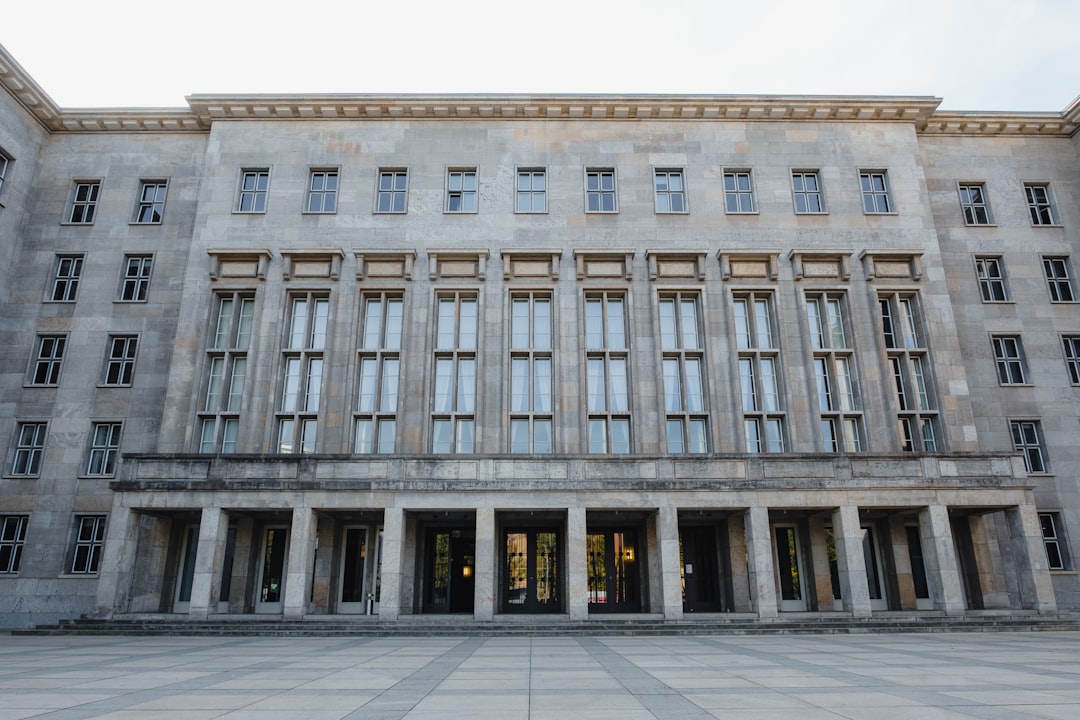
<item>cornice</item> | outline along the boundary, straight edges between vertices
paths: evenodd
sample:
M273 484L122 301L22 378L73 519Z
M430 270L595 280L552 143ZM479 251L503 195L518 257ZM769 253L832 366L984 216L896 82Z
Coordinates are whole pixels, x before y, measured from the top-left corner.
M984 136L990 135L1055 136L1071 137L1080 127L1080 113L1075 102L1062 113L954 112L934 112L919 131L921 135L961 135Z

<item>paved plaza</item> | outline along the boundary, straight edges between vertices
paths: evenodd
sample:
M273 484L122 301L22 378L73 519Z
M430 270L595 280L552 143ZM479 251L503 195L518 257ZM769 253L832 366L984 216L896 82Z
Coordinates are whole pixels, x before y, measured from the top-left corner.
M617 720L724 718L822 720L834 718L914 719L979 718L1080 718L1080 633L941 633L911 634L643 637L459 638L16 637L0 635L0 720L30 717L69 720L81 718L275 718L397 720L463 718L486 720L550 719Z

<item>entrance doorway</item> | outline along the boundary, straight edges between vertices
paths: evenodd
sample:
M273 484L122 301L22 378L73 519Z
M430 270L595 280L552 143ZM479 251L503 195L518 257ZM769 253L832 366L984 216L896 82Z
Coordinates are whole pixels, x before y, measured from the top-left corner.
M905 525L908 552L916 601L916 609L925 610L933 609L933 603L929 593L924 556L921 542L920 529L918 525Z
M176 583L176 591L173 606L173 613L188 613L190 609L190 604L197 551L199 529L199 525L188 525L183 528L182 545Z
M515 528L503 530L505 554L502 581L503 593L502 611L508 613L557 613L562 611L560 586L561 550L561 530L556 527L537 528Z
M348 525L343 530L339 583L340 591L337 608L337 612L343 614L376 614L378 609L378 584L380 548L382 533L380 528L372 532L369 526ZM374 537L374 547L370 540Z
M862 533L863 553L871 610L888 610L888 604L883 585L883 574L880 554L875 538L874 527L864 525L861 529Z
M801 567L801 546L796 525L775 525L774 529L776 570L779 583L779 609L783 611L807 611L807 605Z
M428 527L426 531L424 559L424 582L423 613L470 613L474 612L475 566L475 531L473 527Z
M278 614L283 612L285 569L288 544L288 526L269 526L264 528L262 547L259 560L257 595L254 609L256 613Z
M724 572L717 526L680 526L680 561L684 612L721 612L728 609L722 581Z
M590 529L587 534L587 571L589 612L637 613L642 610L639 565L638 530L626 528L608 528L604 529Z

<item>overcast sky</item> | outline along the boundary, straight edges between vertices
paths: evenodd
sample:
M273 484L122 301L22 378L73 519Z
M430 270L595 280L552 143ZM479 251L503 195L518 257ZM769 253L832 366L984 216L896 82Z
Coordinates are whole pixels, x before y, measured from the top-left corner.
M0 14L0 42L61 107L183 107L188 94L441 93L593 93L922 95L943 97L942 110L1060 111L1080 93L1079 0L580 0L306 0L302 2L195 0L155 3L142 0L8 0Z

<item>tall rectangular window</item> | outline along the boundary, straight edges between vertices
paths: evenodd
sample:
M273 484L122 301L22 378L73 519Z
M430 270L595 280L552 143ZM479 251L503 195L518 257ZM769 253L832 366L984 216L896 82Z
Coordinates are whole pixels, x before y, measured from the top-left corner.
M13 456L10 474L14 476L31 477L38 475L45 446L48 425L44 422L24 422L18 424L15 449Z
M627 454L631 451L631 421L629 401L629 345L625 295L613 292L588 293L585 300L587 444L589 453Z
M989 225L993 223L983 183L961 183L958 187L961 206L966 225Z
M378 184L376 196L376 213L391 213L402 214L407 211L408 183L408 173L406 169L384 169L379 170L378 177Z
M315 453L323 375L323 369L329 317L329 297L316 293L291 295L283 345L283 373L278 412L278 436L277 453Z
M1068 561L1069 555L1063 532L1063 527L1060 512L1043 512L1038 514L1048 563L1049 570L1067 570L1069 566ZM0 562L0 571L2 571L2 562Z
M975 260L978 279L983 302L1007 302L1011 300L1005 275L1004 262L1000 257L977 257Z
M1066 335L1062 337L1064 357L1070 381L1074 385L1080 385L1080 335Z
M93 224L100 192L100 181L77 181L74 185L73 195L70 203L67 221L72 224Z
M83 255L57 255L52 282L48 299L55 302L75 302L84 261Z
M511 321L509 350L510 356L510 452L515 453L550 453L554 451L553 432L553 331L552 300L549 293L516 293L510 300Z
M76 516L77 524L70 571L73 574L92 574L98 572L105 535L106 521L106 515L94 515L92 516Z
M403 323L403 299L398 294L366 294L361 301L361 324L358 354L359 379L356 411L354 452L360 454L393 453L396 447L397 417Z
M658 301L662 363L663 393L666 419L665 427L667 452L672 454L695 453L706 453L708 449L707 409L706 405L704 344L701 335L701 321L698 295L693 293L673 293L662 295Z
M586 204L586 213L613 213L617 211L616 180L614 168L587 168L585 174Z
M37 352L32 362L29 382L33 385L51 386L58 384L66 343L66 335L37 335Z
M205 394L199 415L200 430L199 441L199 453L236 453L240 412L244 394L255 301L253 295L240 293L217 295L209 325L210 334L207 343L207 378L204 384Z
M314 169L310 171L306 208L306 213L313 213L332 214L336 212L337 206L336 202L338 190L338 171L333 169Z
M1015 420L1010 422L1010 427L1013 440L1014 449L1024 456L1027 472L1031 474L1040 474L1048 472L1048 466L1045 455L1041 426L1040 421L1030 420Z
M130 335L109 335L107 342L107 353L104 370L102 384L108 386L129 386L132 381L137 349L138 336Z
M860 181L865 214L887 214L893 212L893 208L887 174L885 170L865 170L860 172Z
M269 169L265 168L255 169L242 169L236 208L235 212L244 213L265 213L269 186Z
M820 176L817 170L803 170L801 171L792 171L791 175L795 212L799 214L820 214L825 212Z
M547 193L546 170L542 168L519 168L517 171L515 212L520 213L547 213Z
M725 210L728 214L751 213L756 212L753 194L751 174L750 170L726 170L723 174L725 197Z
M478 329L478 303L476 295L465 293L438 295L436 302L436 331L434 355L434 393L432 407L432 453L469 454L475 452L475 430Z
M901 449L911 452L935 452L939 450L939 421L930 369L930 361L918 306L918 299L915 295L895 293L879 295L883 338L888 367L893 377Z
M1075 302L1076 296L1070 265L1068 257L1062 256L1053 257L1045 256L1042 260L1051 300L1055 302Z
M162 222L167 190L167 182L163 180L142 180L140 184L139 194L136 205L133 222L137 224L158 224Z
M8 172L11 164L10 158L6 155L2 149L0 149L0 196L2 196L5 184L8 176Z
M683 171L678 169L655 169L654 174L655 208L656 213L687 213L686 196Z
M445 213L476 213L478 206L478 193L477 172L476 168L452 168L447 171Z
M29 516L25 515L0 515L0 574L11 574L19 571Z
M850 335L843 297L838 294L823 293L806 296L806 307L815 374L822 447L825 452L860 452L862 448L862 420L856 391L854 351L848 340Z
M1037 226L1058 225L1060 222L1055 204L1048 184L1042 183L1024 183L1024 189L1032 224Z
M748 453L783 452L785 448L784 415L780 382L781 374L779 350L773 316L771 293L761 292L735 297L733 304L740 385L741 402L744 420L744 437Z
M112 476L115 472L117 456L119 452L122 424L118 422L111 422L107 423L94 423L91 433L91 441L85 474L89 476Z
M139 302L146 301L153 262L153 255L127 255L124 260L124 272L120 292L120 300L127 302Z
M1021 340L1018 335L992 335L991 340L1000 384L1004 385L1015 384L1027 384L1026 369L1022 348Z

